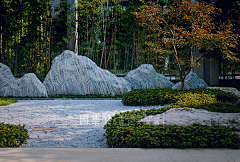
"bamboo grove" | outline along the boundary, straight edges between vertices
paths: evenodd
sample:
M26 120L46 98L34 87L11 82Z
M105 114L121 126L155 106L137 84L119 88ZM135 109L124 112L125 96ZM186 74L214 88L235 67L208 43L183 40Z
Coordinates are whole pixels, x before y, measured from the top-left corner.
M137 25L135 17L131 12L136 11L147 3L133 1L128 6L117 5L117 1L110 2L105 0L82 0L78 2L77 9L65 1L58 5L53 5L51 0L3 0L1 5L3 13L1 16L1 41L0 56L1 62L9 66L16 77L21 76L26 73L35 73L41 81L50 69L52 60L64 50L68 49L67 44L75 31L76 23L78 24L78 54L86 56L92 59L96 64L102 68L115 71L120 70L125 71L133 69L139 66L143 63L152 63L157 66L160 60L149 51L144 43L146 36L141 27ZM77 11L78 17L76 22L75 15Z
M53 59L62 52L69 48L69 42L74 36L76 29L78 34L73 43L77 43L77 54L86 56L93 60L99 67L115 72L126 72L136 68L142 64L147 63L154 65L155 69L159 72L163 70L165 61L155 52L151 51L145 43L149 41L149 38L143 27L139 25L138 19L131 13L140 11L145 7L154 4L166 5L178 0L157 0L153 1L141 0L133 0L128 2L127 5L121 5L121 0L78 0L77 6L73 6L65 0L60 0L59 4L54 0L1 0L1 30L0 53L0 61L10 67L13 73L16 77L21 76L26 73L35 73L42 82L50 69Z

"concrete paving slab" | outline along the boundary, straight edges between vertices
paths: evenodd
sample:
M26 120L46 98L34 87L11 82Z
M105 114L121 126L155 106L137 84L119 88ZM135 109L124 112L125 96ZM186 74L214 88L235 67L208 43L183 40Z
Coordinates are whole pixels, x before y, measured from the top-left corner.
M209 162L240 162L240 150L218 148L214 149L191 149L163 148L152 149L136 148L74 148L36 148L32 149L28 148L0 148L0 162L6 162L4 161L13 162L30 161L34 162L43 161L54 162L52 161L68 162L72 161L85 162L147 162Z
M232 160L236 162L240 162L240 149L223 149L226 154L230 157L231 157Z

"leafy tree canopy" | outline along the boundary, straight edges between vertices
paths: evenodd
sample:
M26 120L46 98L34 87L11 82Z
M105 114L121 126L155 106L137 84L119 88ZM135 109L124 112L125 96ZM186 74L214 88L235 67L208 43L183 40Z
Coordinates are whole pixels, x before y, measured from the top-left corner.
M210 55L212 51L217 51L217 53L221 54L224 59L234 60L239 61L232 49L237 48L238 40L239 35L235 33L232 22L228 20L224 22L217 22L213 19L220 14L222 9L216 8L212 5L205 2L198 2L192 3L188 1L180 1L164 7L156 5L147 7L140 12L134 12L134 13L140 21L140 24L145 27L149 39L146 43L152 51L159 54L163 59L172 54L174 60L171 64L179 70L177 74L181 81L181 89L184 89L184 80L192 68L199 65L199 61L208 55ZM196 48L202 51L202 57L192 57Z

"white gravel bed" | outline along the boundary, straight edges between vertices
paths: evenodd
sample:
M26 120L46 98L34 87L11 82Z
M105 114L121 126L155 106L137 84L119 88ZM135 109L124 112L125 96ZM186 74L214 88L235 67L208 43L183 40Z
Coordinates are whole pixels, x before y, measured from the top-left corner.
M106 139L103 135L105 132L104 126L109 119L116 114L121 112L130 111L134 109L144 109L159 108L163 106L124 106L121 100L67 100L58 99L54 100L18 100L18 102L7 106L0 106L0 122L5 122L3 123L26 125L25 128L28 129L28 133L31 138L27 140L27 144L20 146L23 148L107 148ZM31 130L35 127L43 127L47 128L52 127L56 127L58 128L53 130L35 131Z

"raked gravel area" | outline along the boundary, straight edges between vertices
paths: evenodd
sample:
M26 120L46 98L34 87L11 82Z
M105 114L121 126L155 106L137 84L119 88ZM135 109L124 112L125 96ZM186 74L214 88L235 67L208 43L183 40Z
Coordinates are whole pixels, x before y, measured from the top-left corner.
M25 144L20 147L25 148L107 148L106 139L104 136L105 130L103 128L107 121L113 116L118 113L132 110L158 108L163 106L124 106L121 100L98 100L94 99L90 100L60 99L55 99L53 100L18 100L18 102L7 106L0 106L0 122L9 123L9 124L24 125L27 130L30 137ZM47 128L54 127L57 129L37 131L32 129L35 127L43 127Z

